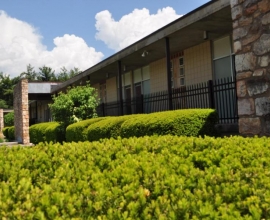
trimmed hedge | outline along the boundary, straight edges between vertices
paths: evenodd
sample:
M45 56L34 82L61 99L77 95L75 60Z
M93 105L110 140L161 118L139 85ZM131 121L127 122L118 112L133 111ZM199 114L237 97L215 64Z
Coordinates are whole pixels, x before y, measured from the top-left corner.
M53 123L49 124L45 131L45 141L47 142L51 142L55 143L60 142L61 144L64 140L65 142L65 132L64 127L57 122L51 122Z
M15 140L15 126L10 126L8 129L8 138L10 141Z
M169 134L173 135L196 136L204 135L215 136L215 125L218 119L218 116L216 111L212 109L187 109L185 110L181 110L169 111L153 113L146 115L142 115L139 117L131 118L123 123L121 127L121 137L138 137L148 135L148 136L155 135L164 135Z
M65 131L58 122L49 122L32 125L30 128L30 141L35 144L41 142L61 142L65 140L68 142L76 142L89 140L90 141L95 141L106 138L116 138L119 136L128 138L129 137L135 137L157 135L165 135L169 134L173 135L196 136L205 135L212 136L216 136L215 125L218 119L217 111L210 109L189 109L187 110L180 110L160 112L148 114L126 115L125 116L96 118L86 120L75 123L68 126Z
M95 141L104 138L116 138L119 136L128 138L129 137L136 137L156 135L166 135L168 134L182 136L180 135L189 136L202 136L206 135L211 136L215 136L216 134L215 125L218 119L218 116L216 111L212 109L190 109L186 110L180 110L160 112L148 114L132 115L123 116L117 117L111 117L95 123L89 126L87 130L88 132L88 141ZM83 141L84 139L80 139Z
M73 124L69 125L66 130L66 141L68 142L72 142L72 141L76 142L83 141L87 141L88 138L87 129L89 126L90 125L102 120L106 119L106 117L101 117L99 118L94 118L86 120L81 121Z
M43 122L45 123L40 123L30 126L29 130L30 138L30 142L34 144L36 144L42 142L51 142L49 141L56 142L61 142L61 141L63 138L63 134L61 131L60 124L57 122Z
M127 120L132 118L136 118L140 115L124 115L126 116L110 117L90 125L87 130L88 136L88 140L91 141L95 141L106 138L117 138L121 133L121 125Z
M2 131L4 135L7 140L11 141L15 140L15 126L7 126L9 127L4 127Z
M8 135L8 131L9 127L4 127L2 131L6 139L9 139Z

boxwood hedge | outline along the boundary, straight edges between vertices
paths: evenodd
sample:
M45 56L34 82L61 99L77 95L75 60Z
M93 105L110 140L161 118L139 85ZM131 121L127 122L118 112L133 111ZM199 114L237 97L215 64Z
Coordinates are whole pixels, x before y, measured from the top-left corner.
M216 111L211 109L189 109L187 110L180 110L160 112L139 116L141 117L131 118L123 123L121 127L121 137L130 137L134 136L138 137L148 135L155 135L153 134L162 135L166 135L166 134L191 136L208 135L212 136L215 135L215 125L217 121L218 117Z
M34 144L36 144L40 142L51 142L49 141L56 142L61 142L63 139L63 132L61 132L60 124L57 122L43 122L45 123L40 123L30 126L29 130L30 138L30 142Z
M96 141L100 139L107 138L117 138L121 133L121 126L123 122L131 118L138 117L138 115L125 115L127 116L111 117L107 118L98 122L94 123L89 126L87 130L88 138L89 141Z
M3 134L7 140L11 141L15 140L15 127L13 126L6 126L8 127L4 127L2 131L3 133Z
M66 130L66 141L68 142L72 142L72 141L76 142L81 141L87 141L88 136L87 129L90 125L102 120L106 119L106 117L102 117L98 118L94 118L86 120L81 121L73 124L69 125Z
M5 136L6 139L9 139L8 134L8 132L9 126L5 126L7 127L4 127L2 131L4 136Z

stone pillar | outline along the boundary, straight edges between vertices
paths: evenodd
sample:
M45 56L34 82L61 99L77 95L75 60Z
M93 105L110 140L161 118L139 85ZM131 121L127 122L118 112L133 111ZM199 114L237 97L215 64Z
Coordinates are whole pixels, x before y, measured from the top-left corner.
M270 0L231 0L231 8L233 24L233 35L235 58L238 103L239 125L239 133L246 136L260 135L261 136L265 135L270 136Z
M2 131L4 127L4 116L3 109L0 109L0 138L3 138L4 136L2 132Z
M27 79L23 79L15 86L14 91L14 100L13 104L14 108L14 114L15 134L15 139L20 143L24 144L28 144L30 143L29 132L29 122L28 101L28 81Z

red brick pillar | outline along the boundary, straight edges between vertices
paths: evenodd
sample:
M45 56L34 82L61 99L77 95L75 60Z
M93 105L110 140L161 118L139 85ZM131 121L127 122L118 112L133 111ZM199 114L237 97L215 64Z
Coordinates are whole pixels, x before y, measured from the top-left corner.
M13 101L14 109L14 114L15 134L15 139L20 143L24 144L28 144L30 143L29 132L29 123L28 102L28 83L27 79L23 79L15 86L14 91L14 103Z
M245 135L270 135L270 0L231 0L231 8L233 24L233 35L235 58L238 102L239 124L239 133Z
M2 132L2 131L4 127L4 116L3 109L0 109L0 138L3 138L4 136Z

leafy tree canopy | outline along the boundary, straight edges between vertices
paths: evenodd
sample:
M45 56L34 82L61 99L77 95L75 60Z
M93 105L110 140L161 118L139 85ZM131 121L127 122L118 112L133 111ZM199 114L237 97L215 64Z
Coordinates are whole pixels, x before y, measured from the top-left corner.
M53 104L50 104L49 106L52 112L52 115L55 121L62 123L66 126L73 123L77 121L88 119L95 117L97 117L96 110L97 105L98 107L98 100L96 90L88 84L84 86L69 87L66 93L61 92L57 95L53 95Z
M0 100L0 109L7 109L8 107L8 106L5 100L1 99Z

